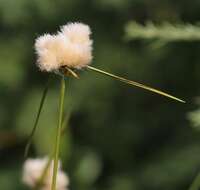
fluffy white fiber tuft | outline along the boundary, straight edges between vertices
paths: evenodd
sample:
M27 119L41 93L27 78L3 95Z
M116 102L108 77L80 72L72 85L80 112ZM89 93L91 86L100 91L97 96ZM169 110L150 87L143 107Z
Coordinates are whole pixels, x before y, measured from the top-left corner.
M69 38L70 41L76 43L88 43L88 42L90 43L89 37L91 33L91 31L88 25L87 25L80 23L70 23L66 25L65 25L62 27L61 28L62 33L68 38Z
M37 184L48 162L48 158L46 157L47 158L37 159L27 159L24 164L23 169L23 174L22 179L23 183L32 188ZM67 175L61 170L61 164L59 163L58 171L57 176L57 180L56 189L59 190L66 190L69 188L67 188L69 184L69 179ZM41 188L43 190L50 190L51 188L51 184L53 173L53 163L51 163L51 164L48 171L46 176L44 179L43 184Z
M46 71L48 72L55 71L62 66L66 66L72 68L80 69L86 66L91 62L92 58L92 41L90 37L91 32L89 26L81 23L70 23L61 27L61 32L59 32L55 35L46 34L37 38L36 40L35 47L38 58L37 59L37 64L42 71Z

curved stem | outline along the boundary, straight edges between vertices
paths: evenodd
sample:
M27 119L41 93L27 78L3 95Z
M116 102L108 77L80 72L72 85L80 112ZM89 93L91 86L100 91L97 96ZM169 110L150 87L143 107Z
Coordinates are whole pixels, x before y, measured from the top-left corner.
M58 165L59 155L60 139L62 131L62 124L63 116L64 104L65 88L65 83L64 76L62 76L61 81L60 97L59 110L59 118L57 131L56 138L55 146L54 159L53 172L53 176L51 190L56 190L56 183L57 179Z
M48 79L47 83L43 91L42 97L40 103L36 117L34 125L32 130L29 136L27 144L25 148L24 157L26 158L28 154L30 147L30 146L32 142L33 137L37 128L37 127L39 120L42 109L45 101L49 86L49 80L51 79Z

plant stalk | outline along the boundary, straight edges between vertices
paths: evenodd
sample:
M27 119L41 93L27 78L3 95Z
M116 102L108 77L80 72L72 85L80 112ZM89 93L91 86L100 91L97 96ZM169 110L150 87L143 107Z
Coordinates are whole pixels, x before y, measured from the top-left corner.
M24 157L26 158L28 154L30 147L30 146L32 142L33 137L37 128L37 127L39 120L42 109L45 101L49 86L49 83L50 79L48 79L47 83L43 91L42 97L41 98L40 103L36 117L34 125L29 137L28 140L27 144L25 148Z
M42 186L44 182L46 176L49 171L49 168L53 160L53 154L51 154L45 167L38 181L33 189L34 190L40 190L40 189ZM62 127L61 138L64 133L68 125L70 116L70 114L69 112L63 121L62 123Z
M53 177L52 181L51 190L56 190L56 184L57 178L58 166L59 154L60 142L62 130L63 113L64 109L64 104L65 88L65 81L64 76L62 76L61 81L60 97L59 110L59 116L57 132L56 136L55 149L54 156L53 173Z

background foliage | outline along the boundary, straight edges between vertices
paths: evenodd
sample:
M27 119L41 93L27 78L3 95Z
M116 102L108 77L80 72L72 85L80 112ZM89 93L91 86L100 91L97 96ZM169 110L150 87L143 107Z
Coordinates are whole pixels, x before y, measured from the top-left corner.
M127 41L125 28L131 20L141 24L151 21L158 26L165 22L174 24L181 23L188 23L197 25L200 18L200 1L196 0L189 1L183 0L164 0L160 1L152 0L61 0L54 1L47 0L0 0L0 97L0 188L4 190L27 189L21 182L21 170L24 159L23 153L27 138L32 127L42 92L47 79L48 75L39 71L35 66L34 41L37 36L46 32L56 32L59 26L72 21L80 21L89 24L93 30L94 48L94 58L93 65L116 74L160 88L186 100L188 104L181 104L139 89L133 89L123 84L87 71L80 72L81 79L67 81L66 113L71 113L69 125L63 136L62 158L63 166L70 176L71 182L70 189L85 190L167 190L188 189L200 168L200 114L198 101L200 76L199 74L200 46L198 41L192 40L171 42L163 45L160 41L148 40L143 38ZM30 157L43 156L52 151L54 137L58 114L58 77L54 76L41 117L31 150Z

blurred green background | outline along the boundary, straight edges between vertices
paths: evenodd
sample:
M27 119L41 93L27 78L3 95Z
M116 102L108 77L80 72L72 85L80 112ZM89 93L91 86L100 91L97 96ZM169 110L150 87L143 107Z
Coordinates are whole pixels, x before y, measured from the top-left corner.
M200 99L198 99L200 87L199 63L200 59L200 45L198 40L174 41L162 44L162 40L146 39L137 39L127 40L126 27L131 20L144 25L148 20L159 26L163 22L176 23L188 23L197 25L200 18L200 0L161 0L67 0L0 0L0 132L0 190L29 189L21 183L22 168L24 160L23 155L28 136L32 128L44 86L48 78L48 74L40 72L35 64L36 59L34 47L34 39L45 32L55 33L60 26L70 22L78 21L83 22L91 26L94 43L94 58L92 65L102 69L164 90L186 100L187 104L182 104L137 88L134 88L95 73L84 71L80 71L80 79L70 79L67 83L67 93L65 101L66 114L71 113L69 125L64 134L62 141L62 157L63 167L70 177L70 190L177 190L188 189L193 180L200 171ZM58 117L59 83L59 76L52 76L53 80L41 116L31 149L29 157L41 157L51 153L53 147ZM200 33L197 26L196 33Z

